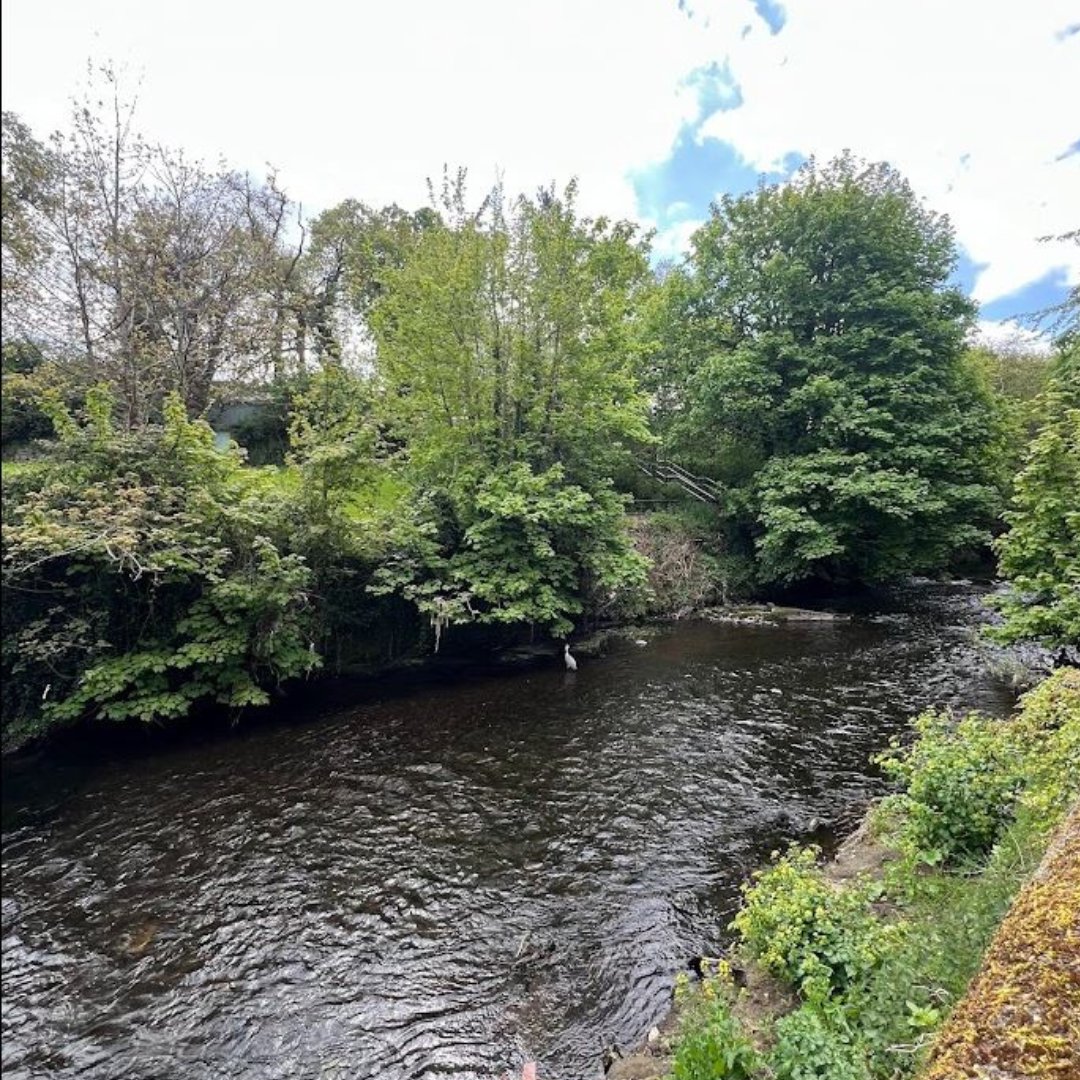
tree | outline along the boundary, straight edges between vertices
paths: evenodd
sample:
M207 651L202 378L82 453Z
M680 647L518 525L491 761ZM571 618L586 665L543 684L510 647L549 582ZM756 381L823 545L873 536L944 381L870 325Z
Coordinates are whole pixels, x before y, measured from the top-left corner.
M236 378L284 368L286 347L301 348L302 334L288 335L286 325L297 317L292 291L303 242L289 244L292 205L271 175L261 182L225 169L211 170L142 139L134 128L135 103L124 99L117 74L107 67L97 76L104 84L75 110L70 130L43 149L16 118L5 118L5 136L13 134L12 152L5 150L4 223L4 275L17 285L11 328L5 317L5 334L35 342L76 371L86 384L108 380L125 426L133 429L159 414L166 393L179 391L192 417L206 409L211 382L222 373Z
M1049 646L1069 645L1080 648L1080 345L1067 346L1055 363L1049 385L1040 402L1041 428L1028 450L1025 464L1016 481L1012 507L1005 516L1011 528L996 543L1000 572L1011 584L1008 592L994 600L1006 619L995 635L1004 642L1032 639Z
M1045 353L1033 351L1029 343L1018 340L994 345L977 345L966 350L964 361L972 376L992 402L999 421L1000 437L986 458L987 467L994 466L1003 506L1012 495L1014 481L1021 468L1027 448L1037 433L1040 423L1041 396L1046 388L1051 366L1051 357Z
M466 205L463 174L444 178L439 207L441 221L424 229L404 266L389 272L370 318L377 343L376 378L383 395L390 438L405 446L407 476L414 493L414 516L405 550L384 574L387 588L400 588L441 626L454 622L535 623L564 634L590 593L610 593L640 581L642 564L630 551L622 521L622 504L609 478L634 446L649 442L644 399L634 384L634 299L649 281L646 254L630 224L578 218L573 183L562 194L547 189L507 206L497 188L477 211Z
M994 470L982 460L997 437L999 421L990 399L960 359L972 305L947 283L956 253L948 219L924 208L903 178L887 164L865 165L846 154L824 167L811 160L791 182L720 202L694 239L691 267L694 286L681 307L686 318L703 326L706 346L697 359L675 441L695 445L696 464L709 466L729 490L725 511L757 548L761 580L788 583L812 576L868 581L941 568L956 551L985 543L995 507Z
M1068 290L1063 300L1027 317L1028 325L1050 332L1060 349L1068 349L1080 343L1080 283L1075 283ZM1075 229L1060 235L1040 237L1040 242L1049 242L1054 241L1072 244L1080 248L1080 229Z
M393 204L376 211L356 199L349 199L315 217L311 227L311 243L301 265L306 298L300 316L312 333L316 355L321 362L340 362L346 339L369 337L368 321L373 305L384 290L387 272L401 268L424 230L439 222L437 213L429 207L410 213Z
M11 331L17 327L25 331L20 322L21 313L40 298L34 286L36 273L47 250L47 240L39 217L51 204L53 196L53 173L55 165L48 149L34 138L29 128L14 113L4 112L2 118L2 180L0 184L0 238L2 242L2 289L4 342L20 335Z

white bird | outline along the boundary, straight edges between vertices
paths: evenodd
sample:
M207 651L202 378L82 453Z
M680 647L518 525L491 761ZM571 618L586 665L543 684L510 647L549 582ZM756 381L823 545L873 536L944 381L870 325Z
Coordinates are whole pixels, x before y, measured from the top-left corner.
M568 643L564 643L564 659L567 670L572 672L577 671L577 662L570 652Z

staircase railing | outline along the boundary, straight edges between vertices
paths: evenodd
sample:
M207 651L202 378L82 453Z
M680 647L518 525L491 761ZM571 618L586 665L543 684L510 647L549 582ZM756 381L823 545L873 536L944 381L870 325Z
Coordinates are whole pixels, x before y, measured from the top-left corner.
M696 475L673 463L638 459L637 466L643 473L660 482L675 484L692 497L702 502L717 504L722 500L722 489L711 479Z

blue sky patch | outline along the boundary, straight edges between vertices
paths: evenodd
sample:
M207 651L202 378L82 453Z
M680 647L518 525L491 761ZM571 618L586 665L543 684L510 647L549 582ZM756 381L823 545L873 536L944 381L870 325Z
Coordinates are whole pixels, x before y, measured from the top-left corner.
M786 13L782 5L774 0L754 0L754 6L757 13L768 26L773 35L778 34L786 23Z
M653 166L632 172L630 176L640 213L655 222L661 231L686 220L705 220L713 201L722 194L736 194L753 189L762 177L730 144L717 139L699 136L702 125L714 113L738 108L743 102L741 91L726 60L695 68L683 81L683 85L694 90L697 98L696 118L682 126L668 159ZM790 153L779 171L765 174L766 182L781 180L792 174L804 160L800 155Z
M659 165L634 173L631 177L641 214L657 222L661 229L681 220L706 218L711 203L719 194L727 192L733 194L754 188L759 174L742 159L731 145L714 139L697 140L692 128L686 127L681 132L670 157Z
M984 263L977 263L961 248L959 254L957 265L950 279L950 284L960 288L966 295L970 295L980 272L990 264Z
M693 69L682 81L684 85L694 90L697 97L698 110L694 123L695 127L716 112L738 108L743 102L741 90L730 69L729 63L726 59L723 64L715 61L710 64Z
M980 317L991 320L1000 320L1038 313L1061 303L1067 298L1068 290L1067 274L1063 266L1051 270L1041 278L1026 285L1015 293L1002 297L982 306Z
M1071 144L1063 153L1058 156L1055 160L1060 161L1065 159L1073 155L1080 153L1080 138Z

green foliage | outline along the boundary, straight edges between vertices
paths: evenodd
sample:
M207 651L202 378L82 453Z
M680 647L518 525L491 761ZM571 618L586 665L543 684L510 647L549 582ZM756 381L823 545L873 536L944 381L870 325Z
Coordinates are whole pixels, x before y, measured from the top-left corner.
M267 703L269 698L262 685L312 669L318 660L310 654L295 610L309 575L299 556L281 556L266 537L254 537L249 561L218 581L217 574L209 575L203 595L192 603L187 614L176 622L172 640L155 648L143 648L102 660L82 673L73 692L60 702L45 704L45 722L72 721L88 715L110 720L136 719L147 721L184 717L192 703L205 697L233 708Z
M991 861L979 875L963 875L915 868L910 862L898 863L889 887L903 906L899 933L870 978L852 989L845 1002L845 1015L859 1030L874 1077L902 1077L916 1071L921 1056L951 1008L963 994L1016 891L1041 856L1043 833L1009 826Z
M34 472L16 502L3 505L4 649L5 688L4 743L16 743L51 726L81 718L161 720L185 716L196 701L211 700L234 708L266 701L266 687L311 670L320 660L309 648L308 569L299 555L285 553L283 540L273 541L274 520L259 503L241 498L234 482L242 467L238 458L215 451L209 426L188 420L178 396L166 400L163 426L128 434L113 431L111 397L100 389L88 393L84 423L78 423L55 400L49 407L61 441L56 453Z
M2 162L2 180L0 184L0 238L2 250L2 305L5 318L14 315L17 319L25 307L36 299L39 293L35 277L49 246L47 232L37 215L54 202L53 181L56 163L53 154L34 138L29 128L13 113L5 111L2 115L2 140L0 144L0 158ZM5 371L7 371L7 344L5 344Z
M591 589L604 588L617 592L643 583L644 561L627 548L622 538L622 500L610 489L597 488L591 492L565 481L565 470L558 464L537 475L525 464L518 461L496 474L477 479L472 499L459 501L457 519L465 518L460 536L440 534L440 509L435 499L422 503L409 533L401 533L406 545L379 570L380 592L398 590L428 615L439 634L446 625L462 622L540 624L559 636L567 634Z
M1043 820L1051 823L1080 792L1080 682L1074 672L1062 670L1025 696L1021 713L1012 721L1001 721L970 714L955 722L949 715L929 712L915 720L916 740L906 751L894 744L892 752L878 759L888 774L903 784L903 792L891 797L890 808L899 821L896 838L906 852L923 862L949 864L985 859L1020 805L1036 805Z
M744 888L744 904L732 924L753 957L768 971L792 984L811 1000L822 1001L866 975L880 959L883 945L883 931L869 909L872 893L858 888L838 889L825 879L817 864L817 849L794 846L766 869L757 872L749 885Z
M316 356L324 363L339 363L342 356L341 327L348 324L348 316L367 319L385 287L387 273L402 267L412 253L424 230L438 224L438 213L429 207L410 213L393 204L376 210L354 199L348 199L322 213L311 223L311 242L299 262L306 285L303 309L305 324L313 331Z
M720 987L715 980L708 980L702 991L683 1011L671 1073L673 1080L751 1080L756 1074L760 1063L758 1055L731 1012L731 996L726 987Z
M971 714L956 722L951 716L930 711L915 720L917 739L911 749L877 759L888 775L903 783L905 791L898 798L905 821L902 832L905 846L927 862L949 864L984 857L1011 816L1022 779L1012 740L1003 737L1004 725L999 721Z
M917 1074L934 1034L965 991L1014 896L1042 857L1050 832L1080 795L1080 672L1063 668L1025 696L1011 721L990 721L975 715L954 724L933 712L919 720L919 740L906 755L894 753L887 767L907 784L901 800L892 800L886 818L893 823L892 843L898 841L909 856L886 863L882 882L829 883L816 866L813 851L796 848L754 878L734 924L748 953L768 970L794 984L803 998L798 1008L757 1032L767 1049L753 1068L774 1080L897 1080ZM714 1035L704 1006L686 1012L676 1051L708 1060L709 1046L738 1046L746 1036L731 1019L732 989L720 995ZM925 865L920 856L942 854L947 843L966 853L978 846L983 858L963 872ZM717 979L703 983L703 1002L715 1000ZM884 901L874 910L867 903L872 896Z
M496 189L476 213L465 206L464 177L443 184L441 219L423 231L402 267L387 270L371 319L378 346L377 371L389 440L403 448L403 474L411 493L411 514L400 523L397 554L381 574L381 591L399 590L429 616L438 634L448 625L467 622L534 623L565 635L585 605L610 604L623 590L641 587L645 567L628 545L621 500L609 479L634 446L649 442L644 399L635 386L632 361L634 297L647 284L647 258L630 225L578 218L573 185L507 206Z
M370 384L339 366L329 366L312 378L308 386L292 402L289 463L298 473L297 501L301 519L294 525L309 532L307 545L325 543L331 553L364 548L359 526L365 510L371 507L370 491L381 482L386 455L375 418Z
M871 1074L866 1062L866 1054L858 1033L847 1020L843 1008L833 1002L804 1003L793 1012L780 1018L775 1027L776 1040L767 1056L774 1080L870 1080Z
M1008 448L1011 464L1019 465L1018 453L1036 433L1038 426L1038 403L1047 386L1051 368L1050 356L1032 351L1022 343L1005 344L997 346L982 345L967 349L965 362L988 392L1001 403L1008 436L1014 445Z
M949 222L921 206L902 177L886 165L865 166L845 156L822 168L811 161L791 183L723 200L694 239L691 285L675 290L673 315L700 327L701 352L688 364L682 344L673 363L677 372L692 371L671 441L678 452L710 470L730 492L724 511L757 545L761 580L788 582L811 576L872 581L943 567L954 553L987 542L997 496L992 449L1000 440L1000 418L994 402L961 358L970 304L946 284L956 254Z
M1025 465L1016 480L1012 509L1004 515L1011 528L997 543L1001 572L1010 582L1009 592L992 601L1004 614L1004 625L990 632L1005 642L1032 639L1051 646L1068 645L1080 646L1080 345L1074 345L1056 361L1047 390L1040 400L1041 429L1029 447Z
M1022 759L1023 787L1019 799L1022 815L1030 815L1045 828L1051 828L1080 794L1080 672L1066 668L1058 671L1025 695L1019 712L1011 723L1011 739Z
M42 395L50 391L60 393L63 389L63 379L56 365L47 363L40 349L31 343L20 341L3 343L2 382L2 394L0 398L0 442L6 450L11 447L54 436L53 424L41 404Z

